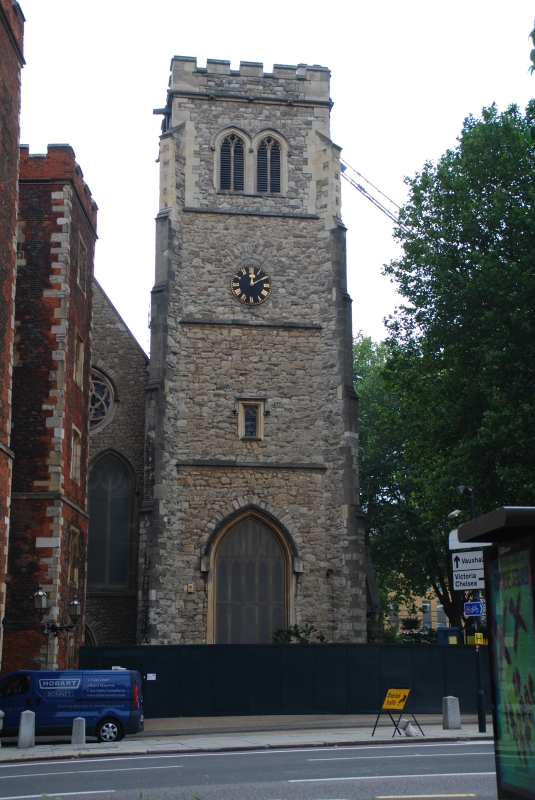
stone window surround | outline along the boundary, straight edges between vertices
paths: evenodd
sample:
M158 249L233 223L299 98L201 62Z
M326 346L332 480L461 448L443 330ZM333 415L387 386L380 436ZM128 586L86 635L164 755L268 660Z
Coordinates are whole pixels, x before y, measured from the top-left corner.
M69 585L78 588L79 582L80 542L80 533L79 529L71 525L70 527L69 546L69 568L68 579Z
M241 441L262 441L264 438L264 419L270 413L266 411L266 398L237 398L234 412L238 418L238 436ZM247 408L252 406L257 409L257 435L253 437L245 435L245 413Z
M77 281L77 283L85 297L86 294L87 282L88 252L83 237L79 236L78 245Z
M214 186L218 194L261 197L284 197L287 191L288 173L287 159L290 155L288 142L282 134L271 128L267 128L251 136L244 130L235 126L230 126L220 131L212 138L211 149L214 153L213 174ZM244 141L244 191L220 189L219 185L220 177L220 150L223 140L231 134L238 136ZM256 155L259 144L270 135L279 145L281 153L280 174L281 189L280 193L256 192L256 179L257 175L256 162Z
M75 381L80 388L83 388L84 355L84 342L80 333L76 331L75 341L74 364L73 376Z
M81 476L81 460L82 438L81 432L72 424L71 453L71 464L70 477L75 483L80 484Z

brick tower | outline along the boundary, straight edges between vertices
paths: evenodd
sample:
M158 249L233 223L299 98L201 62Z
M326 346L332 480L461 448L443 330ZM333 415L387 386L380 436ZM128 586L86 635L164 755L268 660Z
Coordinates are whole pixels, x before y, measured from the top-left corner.
M27 146L21 146L13 400L12 447L15 455L13 473L5 641L2 669L74 668L83 632L83 617L73 631L46 636L33 607L33 595L40 581L48 597L48 608L42 622L60 625L69 625L68 607L75 593L84 601L87 534L87 476L92 296L92 282L97 210L70 145L49 145L47 155L30 155Z
M156 280L152 293L152 333L150 375L147 393L146 495L142 510L140 545L140 641L154 643L210 643L269 642L274 629L310 622L337 643L366 641L366 603L363 524L358 495L357 405L352 376L351 300L346 290L345 229L340 217L340 148L330 140L329 70L323 67L275 65L273 73L264 72L262 63L241 62L239 71L230 70L230 62L210 60L200 69L193 58L174 57L166 107L155 112L164 115L160 148L160 209L157 217Z
M8 548L11 480L13 452L10 448L12 373L12 361L14 326L14 306L16 263L16 231L18 188L19 152L20 75L23 64L23 37L24 17L19 5L11 0L0 0L0 620L4 619L5 605L5 582ZM0 629L0 661L2 654L2 629Z

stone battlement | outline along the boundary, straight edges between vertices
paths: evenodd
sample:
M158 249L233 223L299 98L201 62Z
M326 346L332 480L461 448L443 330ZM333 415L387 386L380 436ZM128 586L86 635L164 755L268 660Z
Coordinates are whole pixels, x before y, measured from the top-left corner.
M20 144L20 181L69 181L74 185L80 200L94 228L96 229L97 213L98 208L91 195L91 191L83 179L83 173L75 158L75 152L69 144L48 144L47 154L30 154L28 145Z
M198 67L196 57L174 56L171 62L171 75L169 85L171 92L179 93L208 93L212 91L257 98L267 95L283 99L310 100L322 103L329 103L330 70L324 66L303 64L293 65L274 64L273 72L264 72L263 63L242 61L239 70L231 70L230 61L222 60L208 59L206 67Z

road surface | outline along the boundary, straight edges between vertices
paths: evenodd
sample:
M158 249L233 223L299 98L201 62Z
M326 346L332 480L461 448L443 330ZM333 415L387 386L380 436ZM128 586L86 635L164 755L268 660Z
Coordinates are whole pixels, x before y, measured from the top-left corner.
M33 800L42 796L86 800L191 800L195 795L202 800L332 800L407 800L415 798L434 800L461 800L465 798L496 800L493 742L484 741L466 743L403 743L330 748L311 748L220 753L174 754L142 756L111 756L0 765L0 800Z

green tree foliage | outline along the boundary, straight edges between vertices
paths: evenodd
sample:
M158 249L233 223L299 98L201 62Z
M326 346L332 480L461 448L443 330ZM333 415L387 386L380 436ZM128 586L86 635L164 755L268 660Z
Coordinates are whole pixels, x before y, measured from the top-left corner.
M406 591L420 593L425 584L432 585L452 623L460 623L462 593L451 593L451 556L447 549L448 513L459 501L454 488L461 483L475 486L476 515L503 505L534 505L535 499L535 146L525 147L524 134L533 123L535 108L533 101L524 115L513 105L500 115L495 106L483 110L481 119L467 117L456 147L447 151L437 164L426 163L421 173L407 180L411 194L399 217L404 226L396 232L404 254L385 268L405 300L389 323L389 338L382 346L356 341L356 388L360 396L363 503L369 516L370 549L383 586L389 571L403 576Z

